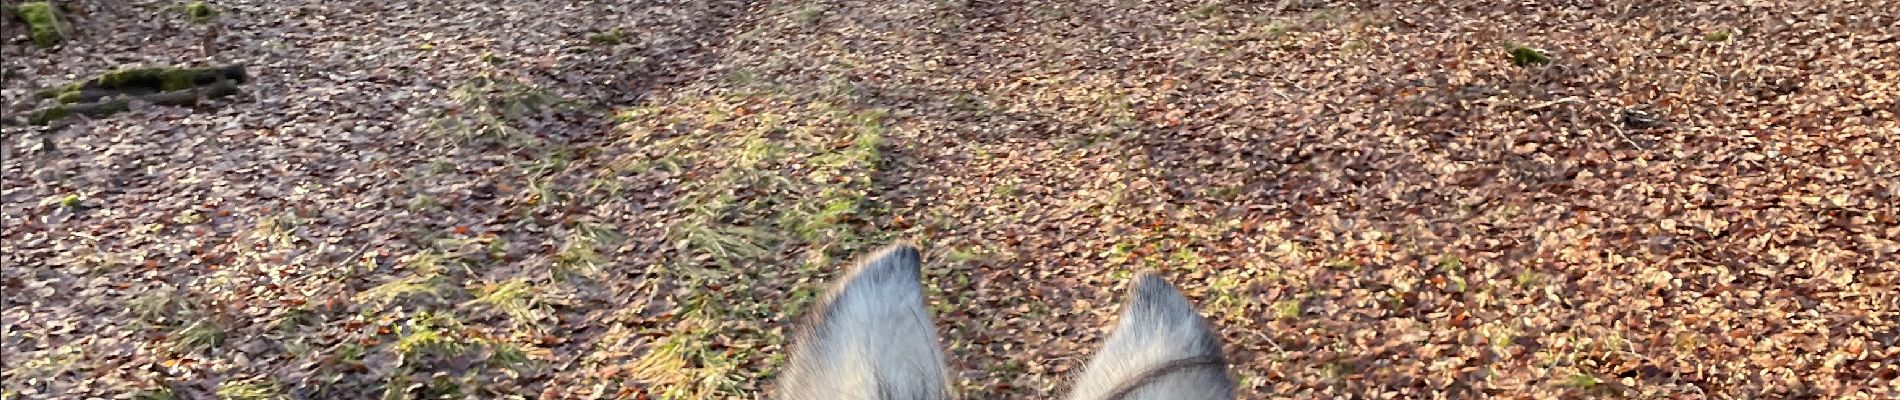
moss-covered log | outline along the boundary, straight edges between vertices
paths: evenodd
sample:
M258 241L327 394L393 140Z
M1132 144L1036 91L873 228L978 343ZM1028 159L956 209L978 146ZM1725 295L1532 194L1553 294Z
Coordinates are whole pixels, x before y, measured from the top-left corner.
M242 66L226 66L211 68L184 68L156 67L125 69L108 72L94 78L39 92L41 98L80 99L87 98L84 94L90 92L108 95L115 94L145 94L193 88L223 81L243 83L249 78Z
M60 43L67 37L69 30L60 17L57 8L50 1L20 3L14 11L19 19L28 27L30 36L34 44L41 47L51 47Z
M141 101L157 105L180 106L194 106L199 100L227 96L238 93L238 87L235 81L225 80L189 89L141 95L124 95L114 96L98 101L54 105L34 112L28 118L28 123L36 125L47 125L74 115L83 115L94 118L101 117L128 110L132 101Z

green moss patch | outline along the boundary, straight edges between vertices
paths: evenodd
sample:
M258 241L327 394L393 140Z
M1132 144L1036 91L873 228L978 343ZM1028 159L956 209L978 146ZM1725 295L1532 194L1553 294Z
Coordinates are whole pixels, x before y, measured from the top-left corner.
M1541 66L1551 64L1551 59L1547 53L1541 50L1520 45L1510 47L1509 53L1512 60L1513 64L1523 67L1530 66Z
M59 44L67 37L68 28L61 20L56 7L49 2L27 2L19 5L16 11L18 17L28 26L30 36L34 44L41 47L49 47Z
M187 17L190 22L200 24L214 21L220 14L218 10L203 1L193 1L185 4L184 11Z

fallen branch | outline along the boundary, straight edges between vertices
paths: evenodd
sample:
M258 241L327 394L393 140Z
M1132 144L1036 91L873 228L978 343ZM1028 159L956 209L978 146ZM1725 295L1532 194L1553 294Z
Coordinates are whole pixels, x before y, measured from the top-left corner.
M55 105L36 111L29 116L28 123L35 125L47 125L74 115L83 115L93 119L128 110L133 101L170 106L195 106L200 100L227 96L238 93L237 83L229 80L223 80L207 85L188 89L141 95L120 95L99 99L97 101Z

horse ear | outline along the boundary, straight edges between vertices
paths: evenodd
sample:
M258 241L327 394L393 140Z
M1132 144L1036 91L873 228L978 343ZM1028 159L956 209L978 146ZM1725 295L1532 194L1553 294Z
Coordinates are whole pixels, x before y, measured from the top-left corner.
M921 260L917 249L907 244L898 244L885 249L856 264L827 294L800 328L794 339L791 355L778 384L778 398L783 400L832 399L902 399L931 400L952 398L946 367L933 324L924 305L920 277Z
M1228 365L1222 352L1218 335L1198 313L1190 301L1171 285L1155 274L1143 273L1135 278L1118 322L1105 345L1089 363L1072 388L1069 400L1224 400L1233 398L1234 383L1228 373Z

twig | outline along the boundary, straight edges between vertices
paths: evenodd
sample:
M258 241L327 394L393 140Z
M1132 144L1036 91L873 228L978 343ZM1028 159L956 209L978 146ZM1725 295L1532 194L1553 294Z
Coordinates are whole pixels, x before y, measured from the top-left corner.
M1627 143L1633 147L1648 153L1651 149L1636 143L1631 137L1630 138L1622 127L1612 125L1613 132Z
M1579 98L1572 96L1567 96L1558 99L1535 104L1524 109L1524 111L1534 111L1552 107L1557 105L1581 102Z

